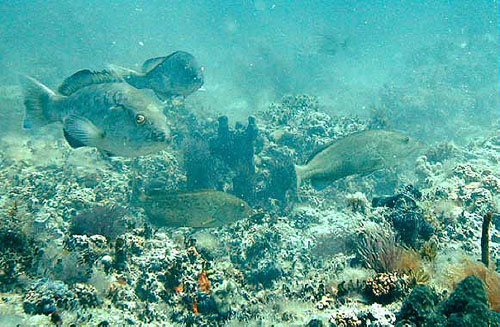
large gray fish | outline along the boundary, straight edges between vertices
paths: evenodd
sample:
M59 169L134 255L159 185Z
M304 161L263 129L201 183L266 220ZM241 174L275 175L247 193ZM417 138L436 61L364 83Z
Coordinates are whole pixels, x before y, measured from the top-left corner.
M25 129L37 128L53 122L62 122L64 135L70 146L76 148L87 146L97 148L110 155L130 157L149 154L165 149L170 134L166 118L162 111L162 104L151 92L138 90L125 83L111 83L90 85L80 89L68 96L59 95L33 78L27 77L24 92L25 96L24 101L26 109L23 125Z
M77 72L65 80L58 89L59 94L69 95L81 88L91 84L121 82L125 82L138 89L152 89L160 99L165 100L172 97L179 96L185 97L191 94L200 88L204 82L204 78L201 66L197 62L193 55L183 51L177 51L167 56L152 58L145 61L141 72L111 64L111 69L95 72L88 70L82 70Z
M198 191L187 192L177 191L157 191L140 194L136 199L138 205L144 209L149 219L155 224L161 226L182 227L217 227L231 223L251 216L252 211L246 202L235 196L227 193L213 190L202 190Z
M334 141L313 155L305 165L301 166L295 166L298 187L305 180L310 180L316 188L320 189L324 187L330 182L352 175L366 175L383 168L388 168L396 165L403 161L403 160L423 147L421 143L399 132L384 130L366 130Z

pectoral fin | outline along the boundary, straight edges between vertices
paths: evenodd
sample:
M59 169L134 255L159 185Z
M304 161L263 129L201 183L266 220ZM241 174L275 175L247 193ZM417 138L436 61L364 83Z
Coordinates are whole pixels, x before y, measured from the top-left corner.
M67 141L71 147L76 148L85 146L96 147L103 139L104 135L99 129L99 128L86 118L74 115L70 115L64 119L64 135Z
M64 136L69 145L73 148L78 148L86 146L86 145L81 142L77 139L73 138L67 131L63 129Z

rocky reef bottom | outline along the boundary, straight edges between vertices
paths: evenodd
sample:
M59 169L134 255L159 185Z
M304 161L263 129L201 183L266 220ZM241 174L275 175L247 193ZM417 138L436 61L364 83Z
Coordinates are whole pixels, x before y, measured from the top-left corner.
M249 218L217 228L160 228L150 223L144 209L134 203L134 187L139 182L162 178L163 188L184 189L189 183L180 148L133 160L109 158L92 149L71 150L62 140L57 129L49 127L37 136L9 134L0 136L0 326L336 326L340 327L427 326L497 326L500 322L500 251L499 180L500 145L497 137L486 134L461 146L446 142L430 145L411 167L380 171L368 176L352 176L334 182L325 190L319 192L306 183L294 199L271 197L284 192L261 192L246 200L260 210ZM272 190L280 183L269 183L271 157L276 156L302 163L315 147L371 125L354 117L336 117L320 111L312 97L287 97L255 118L260 135L251 139L258 143L252 151L252 187ZM238 178L232 180L233 188L220 186L221 190L235 191ZM492 226L482 227L486 217L490 218ZM480 261L486 250L489 264ZM485 230L489 232L489 245L484 242Z

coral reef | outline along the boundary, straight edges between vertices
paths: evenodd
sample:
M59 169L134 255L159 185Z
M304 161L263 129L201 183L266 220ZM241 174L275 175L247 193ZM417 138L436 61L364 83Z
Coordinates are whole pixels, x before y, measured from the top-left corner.
M398 237L405 245L413 247L418 247L419 243L421 244L430 239L434 232L434 227L425 219L423 211L416 203L421 197L421 192L412 186L406 186L401 193L392 196L382 197L377 197L372 200L372 205L386 207L390 208L385 215L387 220L391 223L396 232Z
M4 210L0 214L0 290L7 291L14 289L23 284L23 275L34 273L33 265L39 256L39 252L37 247L38 242L29 231L31 225L27 219L29 219L20 207L19 203L14 201Z
M361 239L357 247L357 254L362 262L366 267L374 270L379 273L388 273L396 271L403 252L403 249L396 242L394 236L387 233L381 230L376 230L370 232L361 234Z
M365 291L368 297L375 302L385 304L393 302L397 299L405 295L408 289L409 283L407 276L401 276L396 273L380 273L375 276L367 279L365 287Z
M124 218L125 213L125 209L115 205L110 206L99 206L79 213L73 217L72 216L69 230L72 235L85 235L90 236L97 235L101 235L111 240L124 233L126 229L126 222Z
M416 169L378 172L368 176L353 176L337 181L320 193L306 184L296 195L293 165L303 163L315 149L333 140L367 128L368 123L358 118L337 116L325 112L314 97L301 95L286 97L249 119L248 123L231 125L229 119L213 113L196 114L183 107L171 111L178 119L171 151L134 159L108 158L91 149L71 150L49 132L33 141L0 139L0 279L0 322L39 326L52 324L110 326L146 325L225 326L394 326L399 308L398 326L469 321L476 312L485 313L485 305L498 308L498 274L495 270L500 242L497 198L500 191L496 166L500 160L497 140L490 136L471 141L467 146L438 144L418 160ZM249 218L216 228L158 227L151 224L145 210L136 204L141 191L192 189L216 188L246 198L257 212ZM457 296L446 302L441 300L467 275L476 275L483 281L488 303L482 298L459 309ZM481 228L485 210L493 212L490 233L490 267L472 261L468 264L459 263L454 253L461 251L470 258L480 258Z
M438 296L426 286L420 285L415 288L407 299L404 301L400 311L396 316L397 320L396 326L415 326L419 327L434 326L492 326L496 325L498 321L495 315L490 311L484 286L480 279L474 276L469 276L461 281L447 299L438 304Z

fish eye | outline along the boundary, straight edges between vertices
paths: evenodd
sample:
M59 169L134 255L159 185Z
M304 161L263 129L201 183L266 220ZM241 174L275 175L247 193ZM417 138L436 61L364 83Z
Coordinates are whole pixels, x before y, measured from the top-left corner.
M405 142L403 143L408 143L410 139L407 135L406 137L404 137L403 141Z
M142 114L137 114L135 118L135 120L138 125L142 125L146 120L146 117Z

